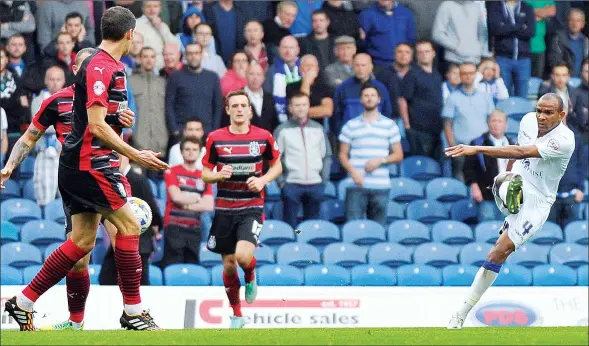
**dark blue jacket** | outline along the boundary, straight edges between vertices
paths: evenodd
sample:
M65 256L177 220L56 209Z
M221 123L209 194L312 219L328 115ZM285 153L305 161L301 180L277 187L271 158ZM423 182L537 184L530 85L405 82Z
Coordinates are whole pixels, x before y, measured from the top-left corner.
M534 9L525 2L519 0L519 11L516 15L516 21L513 25L507 12L505 9L503 1L499 2L493 2L487 2L487 14L489 37L494 46L495 55L509 58L513 58L515 46L515 38L518 38L518 54L517 58L522 58L529 57L530 53L530 40L535 34L536 22Z
M584 178L587 174L587 170L583 172L583 167L587 166L582 164L582 160L587 160L587 157L583 157L582 150L580 150L581 145L579 136L575 136L575 149L570 159L569 163L565 172L559 184L558 193L570 192L571 190L576 189L583 190L584 186Z

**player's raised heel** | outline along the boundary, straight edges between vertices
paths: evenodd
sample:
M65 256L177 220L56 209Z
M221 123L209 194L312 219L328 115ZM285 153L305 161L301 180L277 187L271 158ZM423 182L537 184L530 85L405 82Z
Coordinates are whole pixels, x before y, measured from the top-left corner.
M523 181L521 175L514 175L509 182L506 198L506 204L508 211L512 214L516 214L519 212L522 199L522 189Z
M257 295L257 284L255 276L254 278L251 282L247 283L246 282L245 291L245 299L248 304L252 304L255 300Z
M147 331L160 330L162 329L155 323L150 315L148 310L144 310L141 314L137 315L129 315L124 310L120 320L121 328L129 330Z
M5 311L8 312L11 317L17 322L19 326L21 331L36 331L33 322L33 317L34 311L27 311L18 307L16 295L10 299L6 301L5 306Z
M452 317L447 328L448 329L461 329L463 328L464 320L462 317L460 317L459 313L455 313Z
M245 321L243 317L231 316L230 317L231 322L230 327L230 329L242 329L245 325Z

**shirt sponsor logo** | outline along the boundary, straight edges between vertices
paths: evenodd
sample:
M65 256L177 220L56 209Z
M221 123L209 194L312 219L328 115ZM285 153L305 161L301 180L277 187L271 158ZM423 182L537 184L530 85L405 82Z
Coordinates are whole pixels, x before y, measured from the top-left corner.
M229 165L233 168L233 175L248 175L255 172L255 164L251 163L246 163L248 164L233 164Z

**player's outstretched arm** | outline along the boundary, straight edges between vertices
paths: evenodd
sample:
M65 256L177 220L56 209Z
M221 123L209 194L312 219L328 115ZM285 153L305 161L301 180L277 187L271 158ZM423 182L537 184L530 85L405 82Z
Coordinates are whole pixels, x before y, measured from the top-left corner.
M541 158L537 145L531 145L523 146L513 145L493 147L494 146L479 146L461 145L463 144L447 148L446 147L445 154L449 157L456 157L474 155L481 153L488 156L496 158L511 159Z
M1 171L0 184L3 189L4 185L4 182L9 179L12 173L28 155L30 151L45 132L45 130L38 129L34 124L30 124L27 130L18 140L14 146L5 166Z

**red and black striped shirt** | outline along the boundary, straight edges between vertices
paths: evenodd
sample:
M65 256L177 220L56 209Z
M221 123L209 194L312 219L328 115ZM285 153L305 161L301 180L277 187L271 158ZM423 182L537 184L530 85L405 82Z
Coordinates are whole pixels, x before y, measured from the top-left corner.
M170 186L176 186L184 193L197 193L202 197L206 195L212 196L212 185L204 183L202 179L202 170L189 171L181 165L177 165L172 167L164 173L164 177L167 190ZM165 228L170 224L186 227L200 227L200 212L186 210L181 206L174 203L168 192L164 223Z
M230 178L217 183L217 194L215 202L215 210L235 212L251 209L263 210L264 202L264 192L257 193L249 190L246 181L253 176L258 177L262 176L263 165L264 161L274 164L280 157L280 150L273 136L267 131L255 126L250 126L249 132L245 134L234 134L229 131L229 126L213 131L208 135L206 143L206 154L202 161L204 166L212 170L216 167L219 172L225 164L233 167L233 173Z
M72 127L71 123L72 119L74 90L73 86L69 86L58 91L43 101L40 108L34 116L32 121L33 125L39 129L45 131L49 126L54 126L57 135L57 139L63 144L67 135L71 132Z

